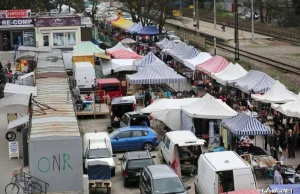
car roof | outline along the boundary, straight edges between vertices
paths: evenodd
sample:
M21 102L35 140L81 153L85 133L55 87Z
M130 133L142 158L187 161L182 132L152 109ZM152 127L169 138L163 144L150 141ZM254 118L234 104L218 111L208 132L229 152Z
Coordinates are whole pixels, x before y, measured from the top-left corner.
M224 151L222 152L217 152L207 153L203 154L203 157L214 167L215 171L221 171L239 169L247 168L251 167L239 156L238 156L236 152L232 151Z
M168 166L164 164L157 164L155 165L151 165L146 167L147 169L148 167L148 169L151 174L153 179L158 179L171 178L175 178L179 176Z
M128 152L128 157L130 160L139 159L144 159L151 158L150 154L148 153L150 152L144 151L130 151L132 152Z
M167 132L166 135L171 141L178 142L189 141L193 140L197 140L197 138L194 133L190 132L192 131L188 131L182 130L184 131L175 131Z
M106 78L102 79L98 79L97 80L96 79L97 83L102 84L112 84L121 83L118 79L114 78Z
M111 103L112 105L119 104L130 104L135 103L133 99L129 99L129 98L124 99L124 97L117 97L113 98Z
M127 127L123 127L118 130L122 132L124 131L128 131L141 130L151 130L151 128L150 127L142 126L129 126Z
M144 112L138 111L134 111L130 112L124 113L127 114L132 117L134 117L143 116L148 117L148 115L143 113Z

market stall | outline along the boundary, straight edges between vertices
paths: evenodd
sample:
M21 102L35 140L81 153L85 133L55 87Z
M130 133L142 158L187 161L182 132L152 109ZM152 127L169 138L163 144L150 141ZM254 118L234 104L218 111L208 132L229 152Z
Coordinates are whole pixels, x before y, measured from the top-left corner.
M174 56L174 59L181 63L184 63L184 60L187 60L195 58L199 53L199 51L195 48L191 46L188 47L188 48L179 53L177 54L179 55Z
M166 38L164 38L164 39L156 43L157 46L161 48L162 46L168 44L170 41Z
M184 65L192 70L195 70L196 66L203 63L212 58L212 57L209 53L205 52L200 52L197 56L191 59L187 59L183 61Z
M134 51L130 48L125 46L121 43L120 42L113 47L109 49L106 49L106 53L110 54L112 52L118 50L126 50L132 52Z
M158 27L155 25L151 26L145 26L140 30L136 33L139 35L156 35L160 34L159 31ZM164 31L161 33L165 33Z
M114 73L124 71L136 71L135 66L134 68L133 61L134 63L135 59L112 59L110 60L103 60L102 63L102 69L103 75L110 75L112 73L112 69Z
M37 87L28 86L20 85L16 84L6 83L4 90L4 97L6 97L16 94L25 94L29 96L32 94L32 96L36 97L37 95Z
M114 50L116 51L111 51L110 53L114 59L141 59L143 56L138 55L137 53L125 50Z
M219 56L215 56L210 59L201 64L200 64L196 66L196 70L203 72L208 75L211 75L212 73L216 73L220 72L226 68L229 64L229 62L224 58Z
M138 67L138 69L149 65L156 61L161 61L157 63L163 62L151 52L150 52L142 58L138 60L134 61L134 64L137 69Z
M112 25L121 29L125 29L129 27L133 24L133 22L129 20L124 19L126 18L120 17L118 20L114 21L111 23Z
M125 44L132 44L136 43L136 41L130 38L126 38L121 41L120 42L120 43Z
M156 119L161 121L172 130L181 130L181 106L190 104L198 100L198 98L187 98L183 99L159 99L155 101L147 107L141 110L144 113L150 113L152 117Z
M213 78L219 83L225 86L227 82L228 81L229 81L241 78L242 77L247 74L247 72L241 65L237 64L229 63L229 64L226 68L221 71L217 73L212 73L211 76Z
M137 33L139 31L144 27L136 23L133 23L133 24L125 29L125 33L126 32L133 34Z
M287 116L291 117L295 117L300 118L300 93L299 93L295 100L290 102L288 102L284 104L272 104L271 107L277 111L278 111Z
M247 74L240 78L239 79L227 81L227 84L240 90L248 94L253 93L264 93L268 91L273 85L275 82L275 80L268 75L262 72L258 71L250 70Z

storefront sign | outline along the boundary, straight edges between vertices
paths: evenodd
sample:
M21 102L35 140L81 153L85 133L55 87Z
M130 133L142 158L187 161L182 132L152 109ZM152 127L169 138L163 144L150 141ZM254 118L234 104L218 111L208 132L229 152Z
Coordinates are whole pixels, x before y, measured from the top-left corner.
M79 17L64 17L60 18L36 18L34 24L35 22L35 27L53 27L70 26L81 26L81 18Z
M9 142L9 158L13 158L14 157L19 158L19 149L18 142Z
M22 9L20 10L0 10L0 18L26 18L31 16L31 10L29 9Z
M29 25L33 25L33 19L29 18L25 18L27 19L0 19L0 26L20 26Z

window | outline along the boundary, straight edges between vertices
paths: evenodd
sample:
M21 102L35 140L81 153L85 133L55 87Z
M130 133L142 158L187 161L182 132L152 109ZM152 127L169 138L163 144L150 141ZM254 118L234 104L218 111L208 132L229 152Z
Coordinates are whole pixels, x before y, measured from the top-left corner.
M137 160L132 160L128 161L128 169L141 169L145 167L146 166L153 165L152 159L139 159Z
M112 92L119 91L119 84L103 84L102 86L102 90L106 91L107 92Z
M109 135L110 138L114 138L117 134L119 134L120 131L118 130L116 130L111 133Z
M166 143L165 144L168 149L169 149L170 145L170 139L166 137L165 139Z
M143 135L143 136L147 136L149 132L147 131L142 131Z
M24 37L22 38L24 38L23 42L25 46L35 46L35 36L34 32L24 32Z
M53 45L56 46L65 46L76 45L76 33L74 32L60 32L56 33L53 33Z
M13 45L23 45L23 32L21 31L17 32L12 32L12 37Z
M185 191L184 185L183 184L179 178L175 177L175 178L156 179L154 179L154 188L153 186L154 192L156 194L175 193L184 193Z
M99 149L93 149L89 150L87 157L89 159L104 158L110 158L111 156L111 155L110 151L106 148L101 148Z
M143 136L142 131L132 131L132 137L139 137Z
M126 132L122 132L118 137L120 139L125 138L129 138L130 136L130 131L124 131Z
M223 192L227 192L234 191L235 189L234 185L234 181L233 170L229 170L231 171L222 171L217 173L219 177L219 186L222 186L223 190Z
M46 46L44 47L49 46L49 35L47 34L48 35L43 35L43 46Z
M129 119L127 115L125 114L124 114L122 119L125 124L128 125Z

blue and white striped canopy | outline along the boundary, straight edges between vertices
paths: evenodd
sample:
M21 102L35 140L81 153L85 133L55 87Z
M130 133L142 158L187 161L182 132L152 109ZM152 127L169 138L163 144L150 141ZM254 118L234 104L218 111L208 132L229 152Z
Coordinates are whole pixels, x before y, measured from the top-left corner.
M170 41L164 45L158 45L159 48L169 50L167 49L172 49L176 47L178 43L175 43L171 41Z
M186 78L180 75L175 71L171 68L169 67L161 61L154 61L155 64L151 64L146 66L140 70L136 73L131 75L126 75L126 79L128 80L131 85L150 84L174 83L184 83L186 82Z
M184 63L185 60L191 59L196 57L199 53L199 51L195 48L191 46L189 48L183 51L183 52L176 56L174 58L178 61L182 63Z
M161 48L162 47L165 45L167 45L170 41L166 38L163 39L163 40L156 43L157 46Z
M182 111L181 114L181 124L182 130L186 130L191 131L194 133L195 133L195 129L194 125L193 118L188 115Z
M173 57L177 55L183 51L187 49L188 49L189 46L185 43L184 42L181 42L177 43L175 47L172 49L166 50L165 53Z
M152 52L150 52L142 58L133 62L133 63L136 68L140 68L148 65L153 63L155 61L160 60L159 58L155 56Z
M227 84L234 87L239 89L244 92L249 94L254 92L255 93L264 93L268 91L273 85L275 82L275 80L268 75L262 72L258 71L250 70L247 74L240 78L235 80L227 81Z
M252 116L248 115L245 113L242 112L237 115L237 116L227 119L223 119L222 121L222 125L232 132L234 134L238 136L251 135L272 135L274 134L272 129L271 128L264 125Z

